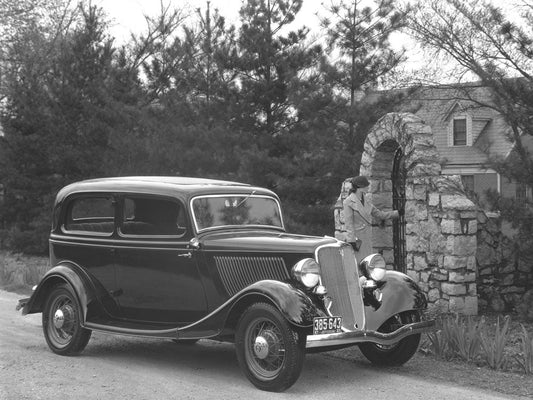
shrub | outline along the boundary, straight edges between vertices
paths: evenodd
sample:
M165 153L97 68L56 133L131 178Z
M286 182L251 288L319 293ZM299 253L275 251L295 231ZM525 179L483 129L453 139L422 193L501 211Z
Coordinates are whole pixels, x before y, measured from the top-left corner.
M522 332L520 337L521 341L521 354L515 357L519 364L524 370L526 374L533 374L533 336L530 336L524 325L521 325L522 329Z
M462 317L458 315L454 317L448 315L438 319L438 323L439 329L435 332L430 333L428 337L430 344L430 350L436 355L445 359L450 359L456 357L470 362L476 360L479 356L481 347L480 334L484 321L476 322L472 317Z
M481 341L481 347L483 351L483 356L489 367L493 369L502 369L506 368L509 359L505 353L505 347L509 338L509 325L510 319L507 315L504 319L504 324L500 329L500 318L497 319L494 335L489 334L488 329L484 329L481 333L480 337Z
M15 252L21 252L27 254L46 255L48 250L48 238L50 231L49 224L45 225L44 224L29 230L21 230L17 228L10 230L6 241L7 245L6 247Z

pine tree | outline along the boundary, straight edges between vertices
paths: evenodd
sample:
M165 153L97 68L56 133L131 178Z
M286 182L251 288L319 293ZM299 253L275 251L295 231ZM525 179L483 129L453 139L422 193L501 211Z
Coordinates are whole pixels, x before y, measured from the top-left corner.
M343 122L348 129L339 128L339 136L347 148L361 152L367 131L385 112L390 111L394 101L390 101L390 95L379 105L362 102L365 93L376 90L386 79L405 59L403 50L399 51L393 49L389 41L390 35L405 26L408 10L401 11L396 6L394 0L380 0L371 5L361 0L340 1L327 6L328 16L322 19L322 25L325 30L329 53L333 56L324 62L322 67L326 80L340 95L337 99L340 103L333 117L339 122Z
M301 8L302 0L248 0L240 10L241 25L238 38L239 51L235 63L241 85L239 101L241 123L244 129L270 136L279 134L290 129L291 125L297 122L295 106L290 94L298 85L302 77L310 70L316 67L321 51L320 46L308 46L306 39L309 29L304 27L296 30L290 30L290 25Z

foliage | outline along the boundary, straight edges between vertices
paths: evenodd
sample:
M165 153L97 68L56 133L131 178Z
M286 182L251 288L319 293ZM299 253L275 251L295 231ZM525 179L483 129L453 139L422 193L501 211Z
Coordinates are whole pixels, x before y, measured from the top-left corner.
M507 315L504 319L503 325L500 329L500 321L498 316L494 334L490 334L486 331L482 332L480 337L483 357L491 369L505 369L506 366L509 360L505 352L505 347L509 339L509 325L510 319Z
M2 47L0 120L5 134L0 140L0 181L5 187L4 202L0 210L2 244L22 251L42 253L47 251L46 239L54 196L59 188L74 181L98 176L123 175L166 175L199 176L243 181L273 189L279 194L285 209L285 221L290 231L320 235L333 234L332 207L343 179L356 174L366 130L382 115L392 109L394 101L360 102L352 108L346 106L347 98L320 67L326 58L323 48L308 41L308 28L293 26L303 0L248 0L242 3L239 26L230 25L209 3L191 16L169 6L162 6L160 15L146 18L146 29L123 46L117 46L111 36L102 10L84 2L75 6L67 0L39 0L31 3L23 0L16 21L24 20L25 24L9 23L10 44ZM371 29L377 34L383 27L382 38L375 43L368 42L355 58L373 59L383 68L379 80L396 65L384 66L388 56L378 60L378 54L389 54L387 36L394 26L379 22ZM344 120L356 111L358 118L351 118L358 133L349 137ZM364 72L365 88L376 88L378 75ZM0 11L17 9L12 2L0 2ZM387 2L390 13L381 17L385 22L394 14L391 3ZM333 41L328 50L335 52L340 43Z
M429 334L430 346L431 351L436 355L445 359L450 359L456 357L469 362L475 361L479 356L481 349L481 332L484 326L484 320L477 322L472 318L456 315L455 317L449 316L442 316L438 321L439 329Z
M518 362L523 369L526 374L533 374L533 337L529 335L527 329L521 324L522 331L521 336L521 354L515 357Z
M369 2L358 0L346 1L330 2L326 7L327 14L321 21L326 37L328 51L336 55L322 59L321 68L324 84L329 85L335 94L335 107L329 108L333 118L339 122L338 138L347 150L356 155L353 159L359 159L362 153L364 141L369 130L381 116L388 112L393 111L403 97L401 93L388 92L386 96L375 96L372 102L364 101L365 95L376 90L379 86L386 84L386 79L405 59L403 50L393 50L389 40L390 36L405 26L409 9L400 11L392 0ZM355 170L360 167L357 163Z
M50 43L45 34L37 30L22 33L24 37L10 51L17 52L17 59L23 61L13 64L6 72L6 86L7 101L2 121L6 136L6 155L0 177L6 188L5 203L2 212L4 221L15 226L18 239L14 243L26 243L33 233L45 232L50 224L49 214L53 198L53 193L66 183L72 180L104 174L102 168L110 127L116 117L113 96L108 90L113 52L110 40L106 38L100 16L95 8L81 9L81 21L70 29L61 40ZM22 246L29 251L46 251L46 245L39 249L30 246ZM34 49L46 49L48 44L54 49L45 55Z
M242 89L240 93L241 101L239 101L242 127L254 133L272 135L286 134L294 123L298 123L298 114L290 94L300 85L301 77L308 73L312 73L311 69L317 62L321 54L321 47L317 45L310 46L306 44L308 28L304 27L286 32L302 5L302 0L250 0L244 3L240 11L241 24L238 37L238 49L233 60L234 67L239 76Z

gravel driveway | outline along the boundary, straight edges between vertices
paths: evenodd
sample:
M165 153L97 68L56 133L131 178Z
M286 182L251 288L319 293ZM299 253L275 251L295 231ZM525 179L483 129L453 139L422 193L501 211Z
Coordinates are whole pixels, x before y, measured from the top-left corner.
M281 394L262 392L254 388L240 372L232 345L203 340L194 346L177 345L170 341L112 336L94 333L85 351L78 357L64 357L55 355L48 350L41 329L41 313L24 317L14 309L19 295L0 290L0 399L51 399L55 398L78 399L247 399L299 398L311 399L410 399L447 399L515 399L527 397L515 397L429 378L409 373L397 373L393 370L379 370L364 362L342 359L331 353L308 355L300 378L292 388Z

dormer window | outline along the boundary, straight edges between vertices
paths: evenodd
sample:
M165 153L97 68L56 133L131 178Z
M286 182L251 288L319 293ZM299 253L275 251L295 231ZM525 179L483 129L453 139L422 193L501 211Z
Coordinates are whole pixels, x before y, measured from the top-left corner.
M453 118L453 146L467 146L467 122L466 118Z
M472 146L472 118L467 114L461 114L455 116L449 120L448 131L448 146L457 147L468 146Z

